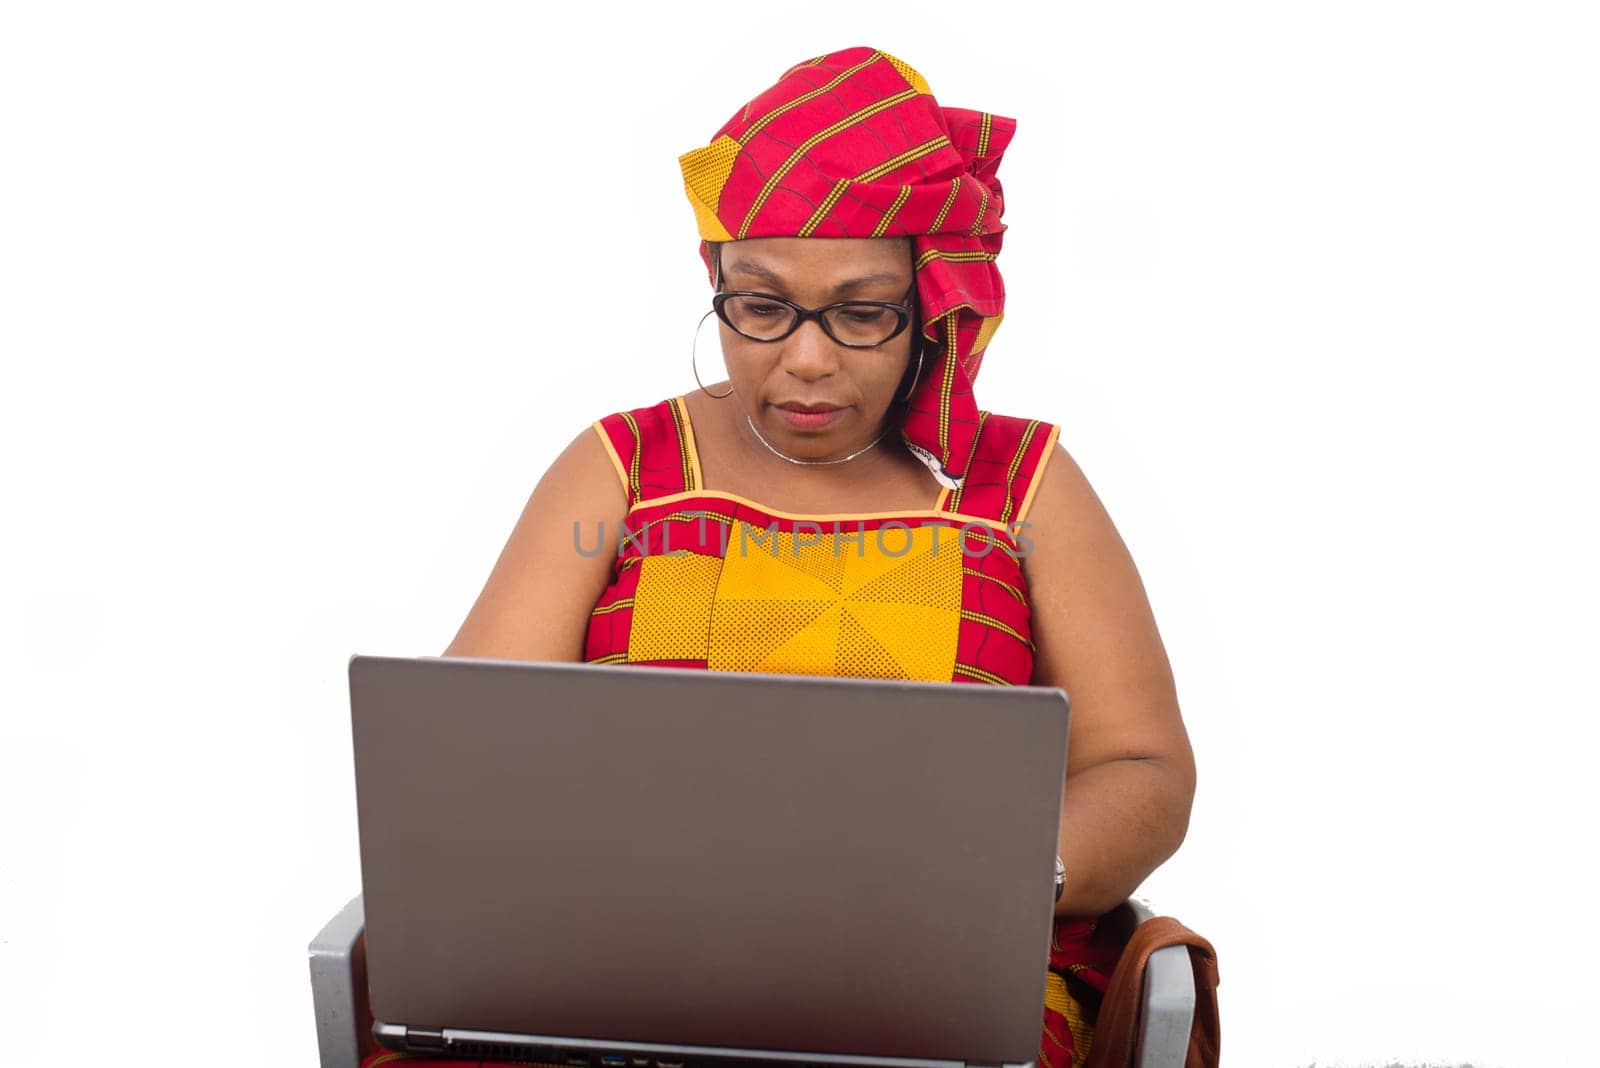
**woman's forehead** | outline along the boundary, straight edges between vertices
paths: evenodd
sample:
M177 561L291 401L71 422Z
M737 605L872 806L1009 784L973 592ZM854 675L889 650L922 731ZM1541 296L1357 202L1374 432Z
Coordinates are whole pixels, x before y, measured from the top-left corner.
M907 284L912 276L911 242L903 238L868 239L808 238L760 238L726 242L719 249L723 274L743 274L773 282L831 285L848 282L867 284L874 282Z

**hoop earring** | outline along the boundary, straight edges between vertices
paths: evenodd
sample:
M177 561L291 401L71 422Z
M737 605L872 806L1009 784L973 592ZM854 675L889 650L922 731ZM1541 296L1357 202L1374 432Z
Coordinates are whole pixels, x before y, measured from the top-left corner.
M914 393L920 379L920 376L923 369L923 359L926 346L925 341L918 349L918 360L917 369L911 383L904 396L896 398L902 402L908 401Z
M691 369L696 382L702 392L715 399L722 399L732 394L734 390L730 382L729 388L725 392L718 394L713 394L709 392L701 381L697 368L697 344L700 331L704 324L706 318L714 314L714 310L707 312L698 325L696 331L691 349Z

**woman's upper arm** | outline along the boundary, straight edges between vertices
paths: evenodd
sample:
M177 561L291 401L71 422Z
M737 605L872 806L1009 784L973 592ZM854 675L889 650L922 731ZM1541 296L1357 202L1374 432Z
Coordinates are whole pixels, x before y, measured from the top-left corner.
M1029 589L1035 650L1034 684L1066 689L1071 703L1068 774L1118 759L1154 759L1168 763L1193 789L1193 756L1180 714L1171 667L1135 563L1097 495L1071 455L1058 442L1046 463L1027 520L1026 536L1033 544L1022 561Z
M627 513L627 498L617 472L593 427L582 431L559 456L535 487L482 591L444 656L551 661L581 661L590 613L611 577L618 529Z

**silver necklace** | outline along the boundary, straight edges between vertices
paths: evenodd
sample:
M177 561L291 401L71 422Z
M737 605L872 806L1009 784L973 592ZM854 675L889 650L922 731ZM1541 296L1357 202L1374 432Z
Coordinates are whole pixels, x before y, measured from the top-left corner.
M747 415L747 423L757 438L768 450L781 459L797 465L828 465L846 462L863 454L877 446L888 433L888 427L871 442L865 446L841 458L826 460L810 460L793 457L777 449L761 434L751 418Z

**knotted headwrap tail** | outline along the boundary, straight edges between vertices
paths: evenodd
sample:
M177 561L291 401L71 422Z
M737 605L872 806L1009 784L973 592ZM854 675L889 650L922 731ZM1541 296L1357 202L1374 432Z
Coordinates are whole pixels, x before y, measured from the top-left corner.
M965 476L979 417L971 389L986 348L1003 315L1004 286L995 261L1001 248L1003 199L996 171L1016 128L1013 120L986 113L939 106L922 76L898 58L859 46L816 58L795 66L726 122L708 145L679 157L686 188L696 214L708 274L713 262L707 243L766 237L871 238L912 236L925 346L923 374L910 399L901 432L906 443L945 486L957 488Z

